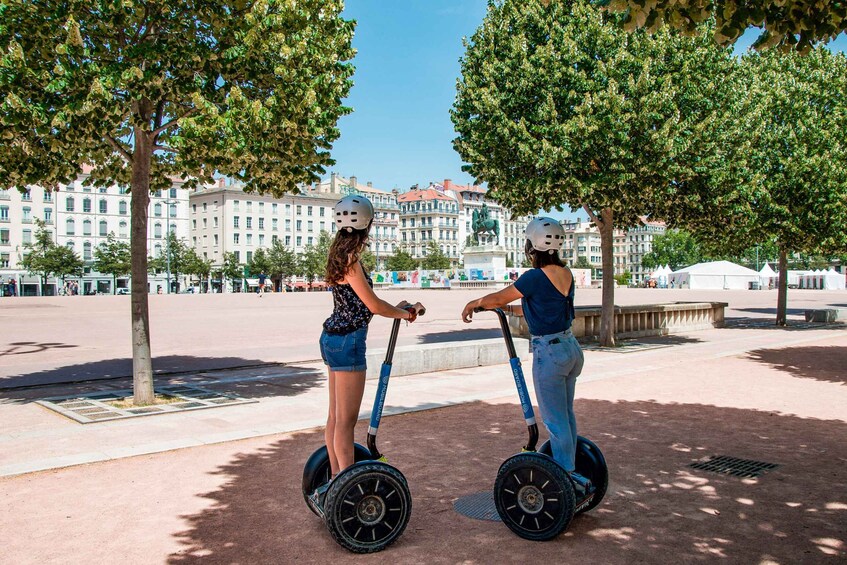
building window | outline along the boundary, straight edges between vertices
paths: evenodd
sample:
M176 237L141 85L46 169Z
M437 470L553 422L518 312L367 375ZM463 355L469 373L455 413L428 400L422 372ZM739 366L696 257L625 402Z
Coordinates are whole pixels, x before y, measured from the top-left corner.
M90 213L92 210L91 199L89 198L84 198L83 201L83 212L86 213Z
M312 216L313 214L313 206L307 206L307 216Z
M251 251L247 251L246 254L246 258L248 263L250 263L252 260L253 252Z
M127 205L126 201L122 200L119 203L119 214L124 215L128 214L127 213Z
M258 244L261 248L262 247L265 245L265 238L264 234L259 234L258 238Z
M309 220L307 223L307 231L312 232L313 230L313 221Z
M203 204L203 212L206 212L207 210L207 204L205 201Z
M121 221L119 225L119 236L122 237L127 237L128 233L127 232L127 222L123 221Z
M91 242L87 241L83 243L83 259L86 260L91 260L92 258L92 246Z
M0 206L0 222L9 222L9 207L7 206Z
M238 262L240 262L240 251L236 250L234 253L235 260Z
M196 229L197 227L196 219L192 219L192 229Z
M162 236L162 224L158 222L154 225L154 237L157 238L161 238Z
M248 233L247 235L246 233L246 243L248 246L252 246L253 242L252 241L252 234Z
M319 215L320 217L324 217L325 215L325 209L324 207L320 207L319 210Z
M290 235L286 235L285 238L285 246L290 246L291 244L291 237Z
M272 220L272 230L274 231L278 231L278 219L274 218Z
M219 243L219 238L218 234L214 234L213 237L214 244L216 247Z
M52 223L52 209L50 208L45 208L44 211L44 221L47 223Z
M106 214L108 209L107 200L103 199L99 201L99 213L104 214Z
M108 228L107 223L104 219L99 222L99 235L102 236L107 236L108 234Z
M296 245L297 247L301 247L302 245L302 238L301 236L297 236L296 239Z
M258 228L259 230L263 230L264 228L264 218L259 217L261 218L258 219Z
M202 219L203 223L203 227L204 229L207 228L207 218L204 218Z
M285 222L285 231L291 231L291 221L290 219L286 219Z
M239 211L240 200L234 200L233 203L233 210L235 211Z
M216 216L214 217L213 218L213 227L217 228L218 226L218 217Z
M252 201L246 201L246 208L248 212L252 211Z
M45 189L43 197L43 202L48 203L53 202L52 193L50 190Z
M73 219L69 218L66 223L66 235L75 235L75 223Z
M296 208L296 213L297 215L301 215L302 211L302 207L301 205L297 205Z
M32 221L31 212L31 208L27 207L23 207L22 211L23 211L22 223L31 223Z
M273 214L277 214L278 212L278 205L277 203L273 203L272 206L272 212Z
M234 216L233 219L233 227L235 228L239 228L239 216Z
M24 245L33 243L32 242L32 231L28 229L24 229L22 233L22 242Z
M246 219L246 229L252 229L252 218L251 216L247 216Z
M169 209L169 218L172 217L176 217L177 215L177 205L175 204L170 204Z
M26 189L26 191L22 193L21 194L21 200L24 201L31 201L31 191L30 189Z
M159 217L163 216L162 215L162 206L159 202L154 205L154 216Z
M259 202L258 204L259 208L259 212L262 213L264 212L264 202Z
M9 245L10 243L10 230L8 229L0 229L0 245Z
M296 220L296 231L302 231L302 220Z
M233 243L237 245L238 243L239 245L240 235L239 233L238 233L234 233L233 236Z
M169 197L172 198L177 198L177 189L172 187L169 191Z
M10 266L10 254L6 253L2 253L4 254L0 254L0 268L4 268L8 269Z

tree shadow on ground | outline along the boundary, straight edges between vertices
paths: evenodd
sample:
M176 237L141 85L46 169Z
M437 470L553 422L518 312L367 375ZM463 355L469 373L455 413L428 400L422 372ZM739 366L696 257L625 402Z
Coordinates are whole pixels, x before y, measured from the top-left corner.
M465 563L524 562L529 554L536 562L559 562L565 554L568 562L633 563L723 561L730 563L783 562L817 562L845 555L846 477L842 471L847 455L847 423L806 419L772 413L702 405L578 400L576 406L582 433L602 447L610 467L611 486L601 506L575 519L566 533L550 543L531 543L510 533L501 523L469 519L453 510L456 498L491 489L500 463L519 450L526 436L519 405L477 403L387 417L380 429L379 447L408 478L413 498L412 518L403 536L378 559L398 563ZM203 494L209 508L184 518L189 528L175 535L184 548L170 556L169 563L237 563L328 562L373 563L373 557L352 555L334 543L322 522L305 507L300 488L303 462L323 441L321 430L272 442L259 451L239 455L212 473L227 479L219 489ZM779 464L778 468L757 479L743 479L691 469L691 462L718 454ZM358 437L363 438L367 426L360 423Z
M787 326L779 326L775 324L775 318L747 317L726 317L724 328L745 330L750 329L760 330L767 329L786 331L825 330L845 330L845 325L841 323L827 323L807 322L803 319L787 319Z
M803 347L792 347L780 349L761 349L748 352L747 357L755 361L772 366L777 369L787 372L797 377L842 384L847 383L847 372L845 372L845 360L847 360L847 346L807 346Z
M12 342L5 345L5 349L0 350L0 357L15 355L23 355L43 352L49 349L60 349L75 348L80 346L73 344L67 344L59 342Z
M750 307L752 308L734 308L733 311L767 314L772 315L774 320L777 312L777 308L766 308L760 307L756 308ZM805 311L809 308L786 308L786 314L790 315L804 316Z
M88 380L128 378L132 376L132 358L116 358L64 366L32 373L12 375L0 377L0 390L15 387L76 382ZM154 356L152 363L155 377L162 375L195 371L206 371L250 366L267 365L267 361L256 359L248 359L236 357L198 357L186 355Z
M259 360L233 357L205 358L186 356L165 356L154 360L154 386L177 384L193 385L219 392L233 393L246 398L260 398L298 395L318 385L325 377L323 371L313 367L289 365L270 365ZM119 359L75 365L31 374L0 378L0 398L5 401L26 402L51 397L110 390L132 389L131 360ZM128 360L129 376L122 370Z
M467 329L428 333L417 336L418 342L424 344L435 343L475 341L484 339L503 338L502 332L499 328L477 329Z

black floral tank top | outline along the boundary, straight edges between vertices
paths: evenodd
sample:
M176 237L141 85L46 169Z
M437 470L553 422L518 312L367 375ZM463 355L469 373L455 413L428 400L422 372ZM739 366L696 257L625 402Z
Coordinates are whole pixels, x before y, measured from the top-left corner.
M332 287L334 306L333 312L323 325L326 332L333 334L347 334L367 326L372 319L373 315L349 284L338 284ZM373 282L369 274L365 271L368 284L373 288Z

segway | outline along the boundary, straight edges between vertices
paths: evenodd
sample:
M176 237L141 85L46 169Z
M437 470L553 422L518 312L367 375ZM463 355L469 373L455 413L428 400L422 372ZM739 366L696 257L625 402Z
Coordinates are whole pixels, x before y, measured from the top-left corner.
M548 440L537 451L538 428L526 385L520 360L517 354L505 314L500 308L492 310L498 315L523 413L528 428L529 440L520 453L509 458L501 465L495 481L494 498L497 511L504 524L520 537L531 540L542 541L553 539L566 530L575 515L592 509L600 503L608 487L608 470L602 453L594 443L582 437L578 437L576 460L576 472L590 480L591 484L586 490L552 458L552 451Z
M367 437L368 448L354 444L354 464L340 472L327 490L322 506L310 496L320 486L328 482L330 478L330 464L326 446L321 447L310 456L304 468L302 485L303 495L310 509L323 518L330 533L337 543L354 553L370 553L382 550L398 539L406 527L411 514L411 497L407 481L401 472L389 464L376 446L376 437L384 405L399 328L401 319L394 319L385 360L382 365ZM417 315L423 315L426 309L421 309Z

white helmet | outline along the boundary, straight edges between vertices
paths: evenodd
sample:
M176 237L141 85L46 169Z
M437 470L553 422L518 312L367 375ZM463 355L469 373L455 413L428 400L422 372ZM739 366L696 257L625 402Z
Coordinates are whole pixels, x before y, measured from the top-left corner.
M557 220L547 217L539 217L531 221L526 228L526 239L529 240L533 249L540 252L547 252L551 254L557 252L563 247L564 241L564 230Z
M374 216L374 211L373 206L369 200L363 196L353 195L349 195L337 202L334 208L335 222L339 230L347 228L347 231L358 230L367 230Z

